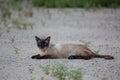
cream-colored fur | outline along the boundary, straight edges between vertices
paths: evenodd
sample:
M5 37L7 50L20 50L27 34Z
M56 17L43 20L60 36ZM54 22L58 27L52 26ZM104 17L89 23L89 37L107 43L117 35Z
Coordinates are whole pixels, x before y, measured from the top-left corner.
M102 55L96 54L90 50L90 49L83 45L79 43L66 43L52 44L50 43L50 39L51 37L49 36L45 39L40 39L39 37L35 36L35 37L37 44L38 48L40 49L41 53L37 55L33 55L32 58L33 59L46 59L50 58L48 59L61 58L76 59L90 59L94 57L99 58L110 59L114 59L114 57L110 55Z
M60 43L62 44L57 44L53 45L55 44L50 44L48 48L44 49L45 50L39 49L43 52L41 53L42 57L44 55L51 55L52 57L61 58L67 58L72 55L85 56L93 56L94 55L92 51L85 46L80 44L70 43L62 43L64 44Z

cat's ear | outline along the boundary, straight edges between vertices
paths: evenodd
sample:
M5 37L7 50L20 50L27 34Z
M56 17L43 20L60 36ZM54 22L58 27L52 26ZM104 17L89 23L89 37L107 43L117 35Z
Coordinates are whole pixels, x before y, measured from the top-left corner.
M49 36L44 40L48 43L49 43L51 38L51 36Z
M37 42L41 40L39 37L35 36L35 39Z

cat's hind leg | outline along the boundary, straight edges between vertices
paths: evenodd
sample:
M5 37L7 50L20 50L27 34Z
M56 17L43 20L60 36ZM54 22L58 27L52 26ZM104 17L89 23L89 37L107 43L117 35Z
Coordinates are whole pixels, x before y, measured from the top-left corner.
M76 55L72 55L67 58L69 59L83 59L88 60L92 58L93 57L87 56L82 56Z

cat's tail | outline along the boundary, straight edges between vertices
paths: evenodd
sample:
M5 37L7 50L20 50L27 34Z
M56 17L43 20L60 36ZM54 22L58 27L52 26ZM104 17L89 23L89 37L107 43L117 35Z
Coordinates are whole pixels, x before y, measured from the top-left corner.
M106 55L94 54L94 57L98 58L102 58L110 60L110 59L114 59L114 57L110 55Z

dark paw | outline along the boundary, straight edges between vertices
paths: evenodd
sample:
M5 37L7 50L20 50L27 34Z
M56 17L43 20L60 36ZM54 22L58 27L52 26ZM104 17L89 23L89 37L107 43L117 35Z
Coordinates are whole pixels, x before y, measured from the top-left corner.
M68 59L75 59L77 57L73 56L69 56Z
M30 57L33 59L34 59L37 57L35 56Z
M36 55L34 55L30 58L35 59L40 59L40 57L41 59L40 54Z

